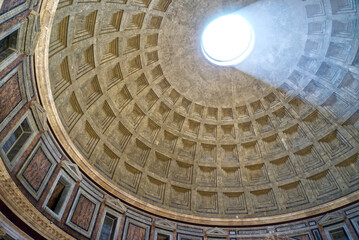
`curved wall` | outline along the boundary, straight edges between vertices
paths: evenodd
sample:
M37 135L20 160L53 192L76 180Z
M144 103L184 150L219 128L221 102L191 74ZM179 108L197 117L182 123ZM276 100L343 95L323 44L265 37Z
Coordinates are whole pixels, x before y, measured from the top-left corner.
M27 239L36 238L27 228L31 228L47 239L97 239L102 234L105 216L110 216L114 221L114 239L156 239L161 235L172 239L330 239L330 234L343 234L352 239L358 239L359 206L355 192L327 204L319 211L305 211L300 217L304 220L296 220L300 216L276 216L265 219L261 218L248 220L237 218L223 223L217 222L211 223L210 219L203 218L205 225L185 223L172 214L169 220L162 216L151 214L143 210L153 208L140 208L120 201L106 189L93 181L97 176L78 167L59 143L57 137L47 120L55 117L44 110L44 99L40 99L38 94L40 73L35 71L45 66L34 65L35 59L41 57L32 53L41 51L41 43L35 48L40 31L39 12L43 23L49 20L49 13L55 9L49 8L48 1L12 1L3 1L0 10L0 39L7 39L9 47L1 51L0 58L0 147L1 160L0 165L0 199L9 209L1 208L5 215L0 222L1 230L0 235ZM342 163L353 170L346 176L354 178L358 172L356 168L356 159L349 157ZM355 132L355 114L343 125ZM11 218L11 214L15 214L20 219L13 224L5 219ZM201 222L198 220L192 220L188 216L188 222ZM72 3L70 1L60 1L60 4ZM16 225L28 234L18 234L21 230ZM42 24L42 31L46 31L46 25ZM19 224L20 220L27 226ZM250 227L240 225L255 225ZM329 211L320 214L320 211ZM42 62L37 59L37 64Z

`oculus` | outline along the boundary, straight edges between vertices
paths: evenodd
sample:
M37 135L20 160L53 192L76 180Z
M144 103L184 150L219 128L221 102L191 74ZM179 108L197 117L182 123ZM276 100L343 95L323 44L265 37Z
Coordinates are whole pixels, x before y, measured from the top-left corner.
M241 16L234 14L230 14L218 18L209 23L203 32L201 45L203 53L207 60L214 64L221 66L230 66L238 64L248 57L253 48L255 40L255 35L251 24Z

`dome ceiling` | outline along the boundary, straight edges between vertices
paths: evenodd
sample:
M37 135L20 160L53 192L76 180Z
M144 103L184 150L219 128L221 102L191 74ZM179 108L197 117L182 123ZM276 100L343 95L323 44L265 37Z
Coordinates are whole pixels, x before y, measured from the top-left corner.
M166 18L161 26L161 33L159 39L159 50L160 62L166 78L172 86L186 98L200 105L219 108L224 107L232 107L240 103L243 104L251 99L256 100L270 91L270 87L259 80L233 68L223 67L219 67L212 64L203 56L201 48L201 36L206 25L217 16L233 11L228 5L230 1L212 1L209 3L193 3L178 1L171 2L171 8L167 11ZM250 2L235 1L237 4L232 3L234 9L240 9L246 6Z
M49 69L52 94L58 114L73 146L82 154L81 158L91 164L98 173L124 191L136 198L160 208L187 215L228 219L272 216L312 208L344 196L357 190L359 181L358 134L359 61L357 55L357 6L355 1L348 0L302 1L297 0L289 5L283 1L241 1L219 0L214 1L164 0L76 0L60 0L53 25L49 51ZM206 24L219 14L241 10L252 23L259 38L251 56L239 66L223 68L209 64L201 53L200 36ZM288 10L281 16L274 16L270 24L279 23L266 30L253 11L267 19L261 12Z

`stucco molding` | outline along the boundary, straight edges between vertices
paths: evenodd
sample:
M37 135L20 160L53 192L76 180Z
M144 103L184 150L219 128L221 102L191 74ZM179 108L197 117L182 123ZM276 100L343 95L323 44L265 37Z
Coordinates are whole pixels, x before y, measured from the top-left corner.
M126 213L127 209L123 203L118 199L106 199L105 202L106 205L110 207L123 214Z
M336 213L328 213L319 220L318 223L321 226L326 226L334 224L340 222L344 222L345 218L344 215Z
M173 232L174 231L176 230L176 226L173 223L166 219L161 219L155 222L155 226L160 228L168 230Z
M206 235L210 237L227 237L228 233L226 232L222 229L216 227L216 228L211 229L206 232Z
M69 161L64 161L62 164L63 167L67 172L69 174L77 181L81 181L82 179L82 175L77 165Z

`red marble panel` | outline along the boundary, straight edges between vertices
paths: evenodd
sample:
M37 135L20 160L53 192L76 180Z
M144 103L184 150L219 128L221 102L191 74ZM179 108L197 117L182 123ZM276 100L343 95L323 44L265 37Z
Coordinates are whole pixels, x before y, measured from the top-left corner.
M18 82L18 75L16 72L0 89L0 122L2 122L5 118L11 111L21 100L21 95Z
M4 0L3 4L2 5L0 10L0 14L2 14L12 9L13 8L18 6L26 2L26 0Z
M79 199L72 217L71 221L78 226L87 231L89 228L91 221L96 205L88 199L83 195L82 194L79 198Z
M130 223L128 228L127 235L127 240L144 240L145 238L146 233L146 229L139 227Z
M16 16L11 18L12 19L0 25L0 32L3 32L7 30L16 25L25 20L25 19L29 14L30 10L29 9L21 13ZM21 55L18 57L22 59L25 58L25 55ZM1 12L0 14L0 19L1 17ZM7 69L13 69L11 68L13 67L9 68Z
M23 174L24 177L27 182L32 186L35 191L37 191L41 185L42 182L51 166L51 162L49 161L41 148L39 148L36 153L33 157L31 161L26 168Z

